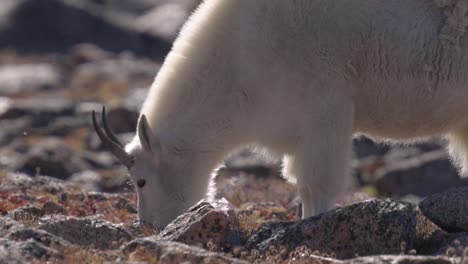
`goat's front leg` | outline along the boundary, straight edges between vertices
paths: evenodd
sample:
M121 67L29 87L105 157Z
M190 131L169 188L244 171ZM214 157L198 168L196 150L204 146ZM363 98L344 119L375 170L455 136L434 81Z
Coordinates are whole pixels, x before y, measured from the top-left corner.
M286 160L285 173L294 175L297 180L297 185L302 201L302 208L303 218L319 214L328 210L332 207L334 200L344 193L347 188L350 181L350 176L347 169L351 155L353 122L352 108L346 111L337 112L336 108L327 113L323 113L320 119L310 123L309 133L298 146L297 151Z

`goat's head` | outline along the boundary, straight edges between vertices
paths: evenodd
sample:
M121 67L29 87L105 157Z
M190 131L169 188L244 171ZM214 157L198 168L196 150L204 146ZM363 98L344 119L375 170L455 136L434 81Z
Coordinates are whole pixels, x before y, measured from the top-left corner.
M93 110L92 117L93 125L95 130L102 142L114 155L121 163L127 167L131 178L137 192L138 200L138 213L140 220L161 227L166 225L181 213L185 208L181 208L185 203L181 197L173 194L175 187L169 177L173 176L171 167L163 159L163 150L159 141L154 135L150 127L145 115L141 115L137 128L137 135L132 142L125 146L119 141L110 128L107 123L105 109L103 107L102 116L102 122L104 131L100 128L97 121L95 112Z

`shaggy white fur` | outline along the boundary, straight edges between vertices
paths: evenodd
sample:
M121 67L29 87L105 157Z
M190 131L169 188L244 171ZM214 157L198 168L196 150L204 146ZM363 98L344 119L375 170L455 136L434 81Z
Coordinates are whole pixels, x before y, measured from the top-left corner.
M233 149L250 144L264 145L275 154L286 156L285 176L296 179L303 202L303 216L307 217L326 211L349 184L348 165L351 154L351 139L356 132L384 140L409 141L436 135L449 135L450 151L456 163L466 172L468 168L468 66L467 37L465 33L467 0L423 0L419 1L397 0L346 0L340 1L318 0L205 0L184 27L153 84L141 112L148 120L147 125L140 122L138 134L125 150L136 158L130 172L135 183L144 178L147 184L137 189L140 219L164 226L208 193L211 174L218 164Z

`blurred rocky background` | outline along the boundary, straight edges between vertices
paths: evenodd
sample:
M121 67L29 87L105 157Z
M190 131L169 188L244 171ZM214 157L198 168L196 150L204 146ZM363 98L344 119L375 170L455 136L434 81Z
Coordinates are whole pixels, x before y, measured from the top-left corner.
M355 156L352 163L354 187L336 204L343 207L307 221L291 222L300 219L301 205L295 187L281 178L281 161L271 157L261 148L242 149L227 158L216 179L220 204L200 203L164 230L140 225L136 220L136 197L126 171L103 147L90 125L91 111L106 105L110 125L122 140L129 140L134 133L139 109L153 80L181 27L191 13L199 5L200 0L1 0L0 7L0 235L0 263L31 261L54 261L70 263L136 261L176 263L180 261L218 263L261 261L295 263L323 262L334 263L341 259L363 263L387 262L416 263L420 261L436 261L430 263L454 263L467 260L468 230L468 179L461 179L448 159L444 139L433 139L428 142L409 146L376 144L363 136L354 140ZM405 255L399 259L395 256L374 256L382 254ZM367 200L386 197L393 200ZM359 255L372 257L353 259ZM332 230L329 225L341 227Z

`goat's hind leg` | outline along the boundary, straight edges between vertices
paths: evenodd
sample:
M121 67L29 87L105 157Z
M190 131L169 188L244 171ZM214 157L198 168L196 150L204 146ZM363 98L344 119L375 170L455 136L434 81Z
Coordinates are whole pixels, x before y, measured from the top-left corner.
M468 124L463 127L452 131L449 135L449 152L452 159L455 164L459 169L461 176L468 177Z

